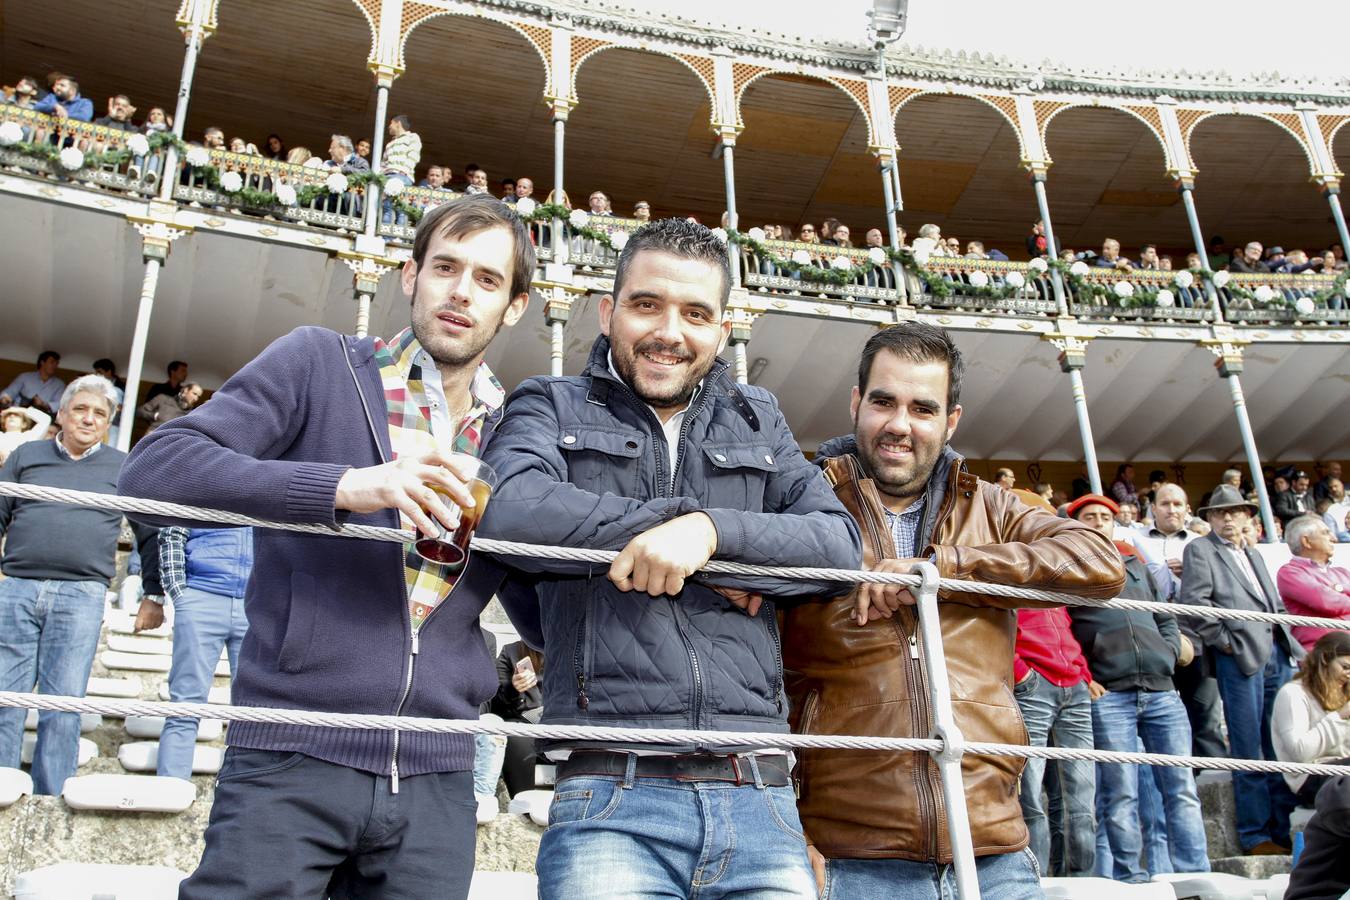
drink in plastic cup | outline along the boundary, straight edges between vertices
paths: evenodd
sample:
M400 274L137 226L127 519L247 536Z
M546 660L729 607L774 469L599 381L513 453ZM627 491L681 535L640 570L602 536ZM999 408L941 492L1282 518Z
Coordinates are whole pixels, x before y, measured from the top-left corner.
M459 521L453 529L442 528L437 537L423 537L414 542L414 550L423 560L457 569L462 568L468 558L471 538L485 510L492 492L498 482L498 475L492 468L480 459L464 454L454 454L456 461L462 464L459 468L462 475L468 478L468 486L476 504L469 509L460 508L451 501L451 505L459 509ZM444 492L433 486L444 498Z

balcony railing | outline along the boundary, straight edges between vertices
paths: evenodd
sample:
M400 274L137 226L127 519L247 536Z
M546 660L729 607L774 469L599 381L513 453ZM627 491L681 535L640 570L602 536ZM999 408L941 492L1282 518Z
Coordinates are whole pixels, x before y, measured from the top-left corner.
M175 199L195 204L351 232L362 229L364 210L364 190L357 185L335 192L328 189L327 182L336 170L312 166L296 165L253 155L210 149L206 166L195 166L186 158L172 192ZM239 189L226 190L227 172L239 176Z
M1068 295L1070 312L1079 317L1101 319L1159 321L1179 323L1199 323L1213 321L1213 310L1204 292L1204 285L1198 277L1192 276L1190 286L1184 287L1177 283L1177 273L1172 271L1134 269L1127 271L1093 267L1080 277L1083 282L1105 288L1110 302L1103 302L1104 298L1092 296L1089 290L1078 290L1071 279L1065 279L1065 288ZM1115 288L1120 282L1128 282L1136 294L1126 298L1116 297ZM1143 297L1166 289L1171 300L1165 304L1157 300L1150 302Z
M462 194L455 191L421 187L407 187L398 196L402 202L423 212L425 212L442 204L459 198ZM404 213L391 209L381 211L381 221L377 228L378 234L389 239L411 245L415 232L415 223Z
M1219 289L1227 321L1254 324L1274 324L1339 325L1350 322L1350 298L1346 297L1345 281L1334 276L1308 273L1292 274L1252 274L1232 273L1227 285Z
M127 143L135 133L64 118L58 118L15 106L0 104L0 128L5 128L16 141L0 141L0 163L47 176L65 176L109 190L143 196L154 194L164 163L164 149L152 150L140 155L128 153L117 162L103 159L104 155L127 149ZM56 154L63 150L77 150L83 158L83 165L73 168L65 165L63 160L31 155L21 148L26 144L39 146Z

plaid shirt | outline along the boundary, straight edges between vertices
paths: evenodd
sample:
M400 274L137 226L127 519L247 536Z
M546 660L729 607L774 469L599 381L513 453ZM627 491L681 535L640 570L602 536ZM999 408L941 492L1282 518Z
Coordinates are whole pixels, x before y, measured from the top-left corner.
M917 545L918 535L926 505L926 494L921 494L915 503L899 514L886 510L886 518L890 528L897 557L903 559L914 558L920 549Z
M395 459L407 456L419 456L448 445L453 452L478 456L483 427L488 415L504 403L505 392L486 364L480 364L470 388L472 407L448 435L434 433L433 421L444 416L432 404L445 405L439 398L439 382L424 381L424 373L436 378L438 374L409 327L386 343L376 339L375 348L386 399L391 442ZM417 631L430 613L451 592L458 574L447 567L423 560L408 544L405 560L405 573L412 630ZM402 526L411 529L413 523L403 515Z
M164 594L171 602L176 603L187 586L186 561L186 546L189 535L189 529L177 526L160 529L158 536L158 548L160 564L160 579Z

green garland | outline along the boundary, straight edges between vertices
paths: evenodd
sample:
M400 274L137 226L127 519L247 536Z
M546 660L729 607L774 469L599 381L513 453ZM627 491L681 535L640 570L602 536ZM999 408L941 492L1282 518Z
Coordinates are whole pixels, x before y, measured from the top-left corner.
M525 222L538 222L559 219L568 223L572 233L596 242L616 253L621 252L619 248L614 246L610 232L594 228L589 225L581 226L571 225L569 221L571 214L575 211L564 205L553 203L537 204L534 210L529 214L519 216Z
M73 178L77 172L90 168L102 168L106 166L122 166L137 155L125 147L121 147L92 154L84 154L83 164L79 170L66 170L60 163L59 158L63 147L49 142L21 142L3 148L51 164L56 173ZM186 149L185 143L172 132L155 132L146 137L151 153L165 146L172 146L181 153Z

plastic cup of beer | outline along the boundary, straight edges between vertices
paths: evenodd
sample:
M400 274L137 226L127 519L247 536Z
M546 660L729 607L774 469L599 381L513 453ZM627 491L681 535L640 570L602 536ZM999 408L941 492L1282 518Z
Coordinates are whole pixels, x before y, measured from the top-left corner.
M464 477L476 504L467 510L460 507L447 497L442 489L432 486L460 516L454 528L441 527L440 534L434 537L423 537L414 542L414 550L422 559L457 570L463 567L468 558L471 538L485 510L492 492L498 482L498 475L490 466L478 458L463 454L454 454L459 473Z

